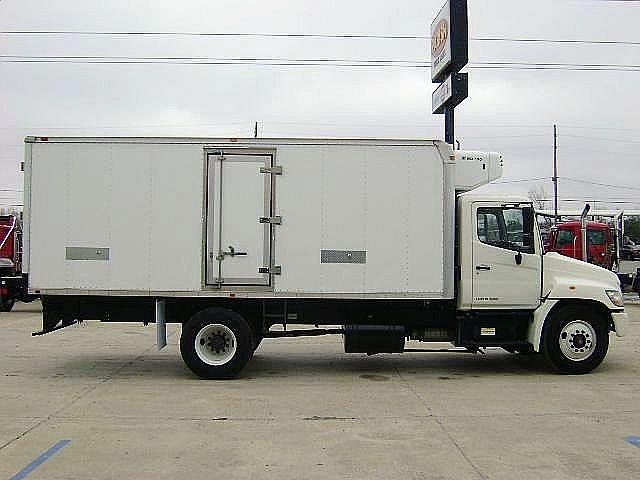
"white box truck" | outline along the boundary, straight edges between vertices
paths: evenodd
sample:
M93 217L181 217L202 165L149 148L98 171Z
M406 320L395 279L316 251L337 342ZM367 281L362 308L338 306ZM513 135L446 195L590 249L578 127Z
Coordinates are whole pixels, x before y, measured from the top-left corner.
M41 335L84 320L156 323L159 347L166 345L166 322L182 323L180 346L183 359L192 371L204 378L231 378L239 373L263 338L342 333L346 352L379 353L405 351L405 339L449 343L472 352L494 345L512 352L544 352L552 364L564 373L586 373L599 365L607 353L611 331L622 337L627 320L617 277L606 270L556 254L544 255L532 204L527 198L477 194L470 191L502 175L501 155L453 151L441 141L391 140L111 138L27 137L25 146L25 270L31 294L43 296L43 327ZM289 329L290 324L312 325L316 328Z

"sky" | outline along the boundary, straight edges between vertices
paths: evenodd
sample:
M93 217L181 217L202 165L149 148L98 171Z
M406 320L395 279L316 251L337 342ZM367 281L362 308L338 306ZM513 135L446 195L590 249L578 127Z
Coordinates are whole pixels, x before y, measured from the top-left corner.
M444 117L431 114L432 85L428 68L412 66L430 60L427 39L412 39L91 35L15 35L0 33L0 205L21 204L22 175L19 171L24 136L252 136L256 120L262 137L444 138ZM591 71L499 69L481 69L469 64L469 97L456 110L456 136L464 150L500 151L506 160L503 179L485 190L527 194L534 187L546 198L552 197L553 124L557 124L560 207L579 208L587 200L597 207L640 208L640 33L640 2L600 0L469 0L470 63L497 62L628 65L625 72L608 68ZM0 0L0 32L28 31L157 32L352 34L428 36L430 24L443 0L313 0L166 1L162 0L58 1ZM12 63L9 56L36 57L69 56L250 58L407 60L411 66L346 67L320 66L42 63ZM495 37L517 39L585 40L628 43L575 43L488 41Z

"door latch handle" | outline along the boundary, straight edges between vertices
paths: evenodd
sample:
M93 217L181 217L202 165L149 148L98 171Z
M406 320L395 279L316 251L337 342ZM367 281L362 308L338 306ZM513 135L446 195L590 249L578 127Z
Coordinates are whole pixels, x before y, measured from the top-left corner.
M229 251L221 251L218 256L216 260L223 260L225 256L235 257L236 256L244 256L248 255L247 252L237 252L233 246L229 246Z
M483 270L487 271L491 270L491 267L487 265L478 265L475 267L477 271Z

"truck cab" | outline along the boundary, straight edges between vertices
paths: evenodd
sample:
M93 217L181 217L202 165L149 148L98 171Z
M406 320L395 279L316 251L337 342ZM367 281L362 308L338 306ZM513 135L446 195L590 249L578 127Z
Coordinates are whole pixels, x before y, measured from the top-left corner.
M611 269L614 258L614 242L610 227L604 223L589 221L587 224L587 258L588 262L602 267L607 269ZM551 252L556 252L562 255L577 259L583 259L582 244L581 221L570 221L554 226L549 235L545 250Z
M619 337L625 335L627 320L617 275L608 270L553 251L544 250L532 202L526 198L511 196L489 196L476 193L466 193L458 197L459 243L459 270L457 309L475 320L480 330L479 335L501 339L518 338L518 324L526 333L526 343L536 351L544 351L552 364L567 373L585 373L601 362L608 348L608 332L614 330ZM507 347L516 350L523 350L515 344ZM499 320L501 314L510 319L503 322ZM605 239L607 230L591 230L602 233ZM521 321L515 320L520 316L526 317Z

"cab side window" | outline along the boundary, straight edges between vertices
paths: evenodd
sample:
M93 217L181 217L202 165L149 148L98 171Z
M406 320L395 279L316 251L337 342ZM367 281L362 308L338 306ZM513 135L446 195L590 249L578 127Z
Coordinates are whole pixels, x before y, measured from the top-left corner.
M497 247L527 253L534 253L533 230L533 222L534 217L532 208L528 207L515 207L511 208L507 207L480 207L477 211L477 231L478 239L483 243Z
M478 235L481 242L491 244L495 244L501 240L501 235L499 227L497 214L493 212L480 212L480 209L478 212Z
M587 240L589 244L596 245L604 245L605 243L605 232L601 230L588 230L587 233Z

